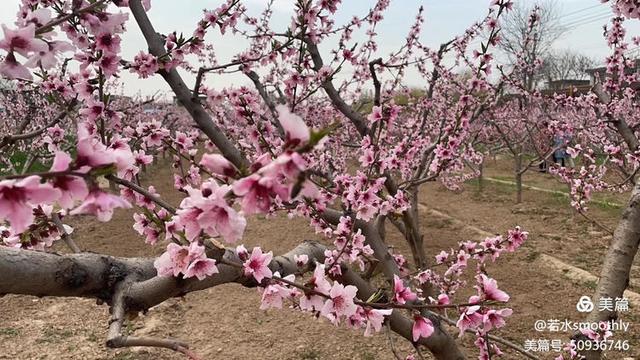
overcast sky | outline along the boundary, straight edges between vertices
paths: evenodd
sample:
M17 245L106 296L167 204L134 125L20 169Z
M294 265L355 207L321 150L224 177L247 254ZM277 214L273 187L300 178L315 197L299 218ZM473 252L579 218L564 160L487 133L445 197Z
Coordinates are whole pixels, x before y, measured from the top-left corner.
M415 16L420 5L424 5L426 21L421 37L422 42L435 47L442 42L462 33L469 25L485 16L490 0L392 0L391 5L378 29L380 49L380 55L384 56L401 45ZM561 13L560 20L565 25L567 30L554 46L558 49L569 48L597 59L603 59L609 51L602 36L602 25L608 21L604 18L610 11L610 6L597 0L555 0ZM152 6L149 15L157 30L163 33L175 31L191 34L204 8L212 9L218 7L222 0L152 0ZM132 74L126 73L122 76L126 85L125 91L129 96L139 92L146 95L159 91L165 92L169 89L158 75L151 79L141 80ZM130 59L141 50L146 50L146 45L135 23L130 19L127 32L123 37L123 58ZM243 50L246 43L229 36L222 38L215 35L212 39L220 63L230 60L233 55ZM346 23L353 15L364 15L373 4L374 0L344 0L336 19L338 24ZM295 0L275 0L273 23L274 29L284 29L289 24ZM210 76L206 85L218 88L249 83L243 76ZM0 15L0 23L12 23L20 0L2 0ZM266 0L244 0L252 14L257 15L263 10ZM640 35L639 21L626 21L629 34ZM535 0L514 0L530 5ZM185 73L186 80L192 82L193 77Z

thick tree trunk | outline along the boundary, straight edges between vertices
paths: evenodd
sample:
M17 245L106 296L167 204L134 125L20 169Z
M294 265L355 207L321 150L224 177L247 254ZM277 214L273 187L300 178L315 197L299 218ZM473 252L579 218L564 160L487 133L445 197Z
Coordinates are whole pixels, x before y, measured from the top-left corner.
M622 298L625 290L629 286L630 270L640 242L640 182L635 185L627 206L622 215L622 217L617 226L602 268L599 282L592 300L596 303L602 298ZM587 321L594 322L600 322L618 319L618 315L616 311L597 311L597 309L590 313ZM595 360L600 359L600 352L590 352L583 354L587 360Z
M515 157L515 178L517 195L517 199L516 201L519 205L522 201L522 169L521 171L522 163L522 154L520 151Z
M484 190L484 159L479 165L478 187L479 194L480 192L481 194Z

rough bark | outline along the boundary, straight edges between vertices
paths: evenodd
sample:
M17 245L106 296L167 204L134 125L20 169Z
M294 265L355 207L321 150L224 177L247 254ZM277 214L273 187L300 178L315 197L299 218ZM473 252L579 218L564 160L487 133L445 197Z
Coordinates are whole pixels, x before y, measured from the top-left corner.
M613 299L618 298L622 298L624 292L628 287L631 267L639 246L640 240L640 183L635 185L630 199L614 232L614 236L610 245L601 270L600 279L594 295L592 299L597 302L601 298L608 297ZM588 317L588 321L595 322L614 320L618 318L617 312L613 311L592 311ZM590 352L584 354L587 360L593 360L600 359L600 352Z
M124 295L136 310L145 310L170 298L219 285L223 283L235 282L247 286L257 286L254 281L243 276L242 269L230 265L218 264L219 274L200 280L193 278L186 279L156 276L156 271L153 265L154 258L125 258L89 253L70 254L66 255L0 247L0 294L17 294L39 296L79 297L96 298L106 302L110 302L118 285L125 280L133 280ZM309 256L309 263L323 262L326 247L314 241L304 241L294 249L273 259L269 266L273 272L278 271L283 276L301 271L293 259L295 255L305 254ZM224 255L225 259L240 262L235 253L228 249Z
M522 202L522 187L523 189L522 182L522 152L519 152L515 157L515 179L517 195L517 199L516 200L517 204L523 203Z
M110 301L116 284L127 276L135 274L142 278L150 278L156 275L152 259L138 258L121 258L89 253L62 255L3 247L0 248L0 294L18 294L40 296L84 297L97 298L104 301Z

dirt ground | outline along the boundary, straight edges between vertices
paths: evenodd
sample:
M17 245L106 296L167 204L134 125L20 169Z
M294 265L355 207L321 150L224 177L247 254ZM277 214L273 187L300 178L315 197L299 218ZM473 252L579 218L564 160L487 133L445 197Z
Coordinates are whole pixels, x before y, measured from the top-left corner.
M604 254L611 238L607 233L571 211L566 198L525 190L523 204L514 204L515 190L512 186L486 182L481 193L476 182L470 182L463 191L454 193L437 184L426 184L420 200L426 207L444 212L466 223L494 233L502 233L518 224L531 233L529 240L519 252L502 257L487 270L512 297L510 304L514 311L506 329L496 334L521 346L526 339L568 340L568 333L535 332L534 321L553 319L579 321L585 317L576 311L575 303L583 295L591 295L596 284L579 284L541 265L535 260L542 254L547 254L597 275ZM361 333L332 325L326 321L313 319L303 313L289 309L260 311L258 290L234 285L225 285L168 301L150 310L147 315L134 320L127 327L127 332L136 335L179 338L189 343L194 351L206 359L394 359L386 332L365 339ZM0 359L184 359L180 355L167 350L145 349L107 350L104 344L108 323L108 309L88 299L62 299L7 295L0 299ZM132 230L132 210L117 211L112 222L101 224L88 218L76 221L74 237L84 250L122 256L149 256L162 252L161 245L150 247ZM279 217L272 219L251 219L243 242L248 246L259 244L277 254L287 251L304 239L322 240L303 220ZM477 234L445 220L432 218L424 214L422 224L429 253L434 254L464 240L478 240ZM624 353L609 353L608 359L640 358L640 313L636 307L622 317L632 325L629 330L616 338L630 341L631 349ZM168 194L165 199L175 204L179 203L179 195L172 191L168 169L151 169L148 178L167 180L154 182L160 194ZM613 229L620 209L594 206L590 215ZM541 187L561 189L547 174L526 174L525 181ZM509 177L508 162L500 160L488 169L491 176ZM466 335L460 341L470 358L476 358L472 336ZM411 345L393 335L395 347L401 355L410 353ZM397 233L389 229L389 243L408 254ZM524 359L522 355L505 348L505 359ZM536 353L542 359L553 359L557 353ZM638 278L638 265L634 269L634 278Z

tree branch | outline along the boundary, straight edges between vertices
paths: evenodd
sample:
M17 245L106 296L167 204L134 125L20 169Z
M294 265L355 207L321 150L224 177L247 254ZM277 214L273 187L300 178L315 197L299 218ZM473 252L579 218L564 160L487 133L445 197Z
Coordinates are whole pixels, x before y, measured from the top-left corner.
M328 79L323 82L322 87L325 91L335 107L352 122L361 136L365 136L369 133L369 129L363 116L351 108L342 98L330 79ZM316 45L308 39L304 39L307 45L307 50L311 56L314 66L314 71L319 71L324 65L322 58Z
M239 170L244 171L249 168L249 163L245 156L241 152L223 133L219 127L214 123L211 117L201 105L197 96L192 96L192 92L187 86L175 68L168 71L164 69L158 71L173 91L180 102L187 110L199 127L218 148L224 157L236 166ZM160 35L156 32L143 7L140 0L129 0L129 6L136 21L149 47L150 53L159 58L165 54L164 44Z

